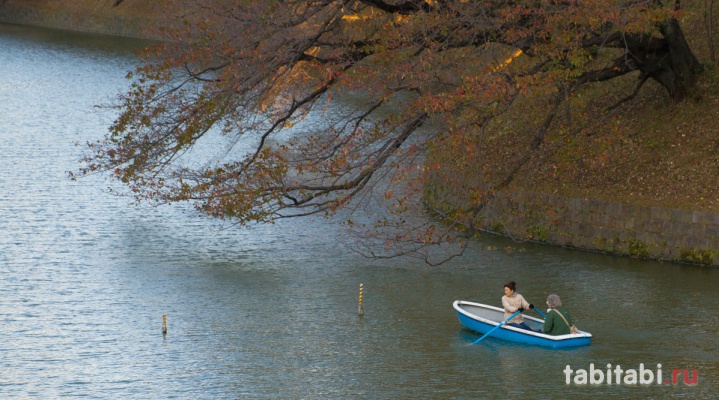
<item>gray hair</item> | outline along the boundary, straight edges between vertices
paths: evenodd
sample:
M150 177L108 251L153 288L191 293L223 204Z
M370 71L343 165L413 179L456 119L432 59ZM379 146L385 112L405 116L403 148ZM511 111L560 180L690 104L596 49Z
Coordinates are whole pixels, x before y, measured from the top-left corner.
M555 308L562 305L562 304L561 300L559 296L555 294L550 294L547 299L547 305L551 308Z

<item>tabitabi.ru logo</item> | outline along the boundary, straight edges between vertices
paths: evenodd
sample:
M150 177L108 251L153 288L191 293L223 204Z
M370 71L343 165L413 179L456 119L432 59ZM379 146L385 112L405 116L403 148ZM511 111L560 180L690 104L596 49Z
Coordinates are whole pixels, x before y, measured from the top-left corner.
M645 368L643 363L640 363L638 369L624 369L619 365L606 364L606 369L600 368L596 368L592 362L588 370L584 369L572 369L568 364L564 370L566 384L619 384L634 385L638 384L645 385L671 385L676 385L682 383L688 385L696 385L698 382L698 374L696 369L691 371L687 369L673 369L669 375L663 374L661 363L656 365L656 370Z

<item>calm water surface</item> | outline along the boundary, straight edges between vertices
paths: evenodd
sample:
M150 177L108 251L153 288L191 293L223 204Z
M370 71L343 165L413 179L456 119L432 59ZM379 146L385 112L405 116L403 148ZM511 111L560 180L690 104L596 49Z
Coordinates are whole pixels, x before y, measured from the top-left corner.
M110 100L128 84L123 77L136 61L133 53L142 42L0 24L0 346L0 398L134 398L138 399L337 398L566 398L574 396L593 398L713 398L719 391L719 316L719 271L624 259L524 244L522 252L482 251L484 245L503 247L513 243L486 237L465 257L435 269L407 259L377 262L361 258L337 243L338 228L321 220L294 221L249 229L222 226L183 207L147 208L106 192L113 183L98 175L75 182L66 179L66 171L76 169L80 151L73 143L99 140L113 116L92 107ZM470 347L478 335L462 329L450 305L456 298L499 305L504 281L517 280L521 294L540 305L549 293L558 292L581 328L595 334L590 348L551 350L489 340ZM697 385L565 385L564 367L589 369L591 363L606 370L606 363L638 370L640 362L655 371L659 362L666 378L672 369L697 369ZM364 283L365 318L356 316L359 283ZM169 334L161 335L162 315L167 315Z

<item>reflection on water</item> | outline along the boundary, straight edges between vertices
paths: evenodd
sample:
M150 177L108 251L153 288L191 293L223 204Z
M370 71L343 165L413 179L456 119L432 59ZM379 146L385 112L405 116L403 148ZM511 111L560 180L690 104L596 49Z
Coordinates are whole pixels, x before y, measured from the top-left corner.
M290 221L249 229L221 226L185 207L138 208L104 190L114 184L97 175L72 183L64 172L76 168L79 152L73 143L97 140L112 117L92 107L109 99L126 84L124 76L135 60L132 52L140 43L135 41L0 25L0 248L0 319L2 323L0 394L4 398L381 398L586 397L661 398L676 395L707 398L717 392L717 354L719 275L715 270L622 259L530 245L515 253L470 251L468 255L436 269L405 259L377 263L360 257L337 244L338 228L321 220ZM504 281L519 281L518 290L531 302L542 305L548 293L558 292L581 328L595 334L591 347L568 350L550 350L489 339L470 347L478 335L461 328L450 304L459 299L499 305ZM666 368L698 369L697 386L565 386L564 367L589 368L590 363L632 368L660 363ZM356 315L359 283L364 283L364 319ZM168 316L168 335L161 335L162 314ZM485 242L502 248L509 243L486 237Z

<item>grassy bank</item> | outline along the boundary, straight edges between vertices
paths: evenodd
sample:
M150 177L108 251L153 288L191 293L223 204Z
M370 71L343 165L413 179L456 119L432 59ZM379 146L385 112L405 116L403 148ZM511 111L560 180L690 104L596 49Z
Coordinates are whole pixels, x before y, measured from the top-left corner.
M692 2L683 21L683 28L693 51L705 68L695 91L687 100L677 104L672 103L666 91L657 83L648 81L636 97L609 111L610 106L632 93L639 79L639 71L615 80L586 87L557 115L545 140L537 150L530 152L530 159L517 173L510 186L512 188L576 198L598 199L630 204L719 212L719 85L719 72L712 59L704 18L703 2ZM431 157L451 165L464 182L481 182L491 186L503 181L528 151L534 133L545 120L547 99L530 98L475 133L471 139L478 151L464 158L438 151ZM719 36L714 32L714 42L719 44ZM719 21L719 13L715 10L714 21Z

